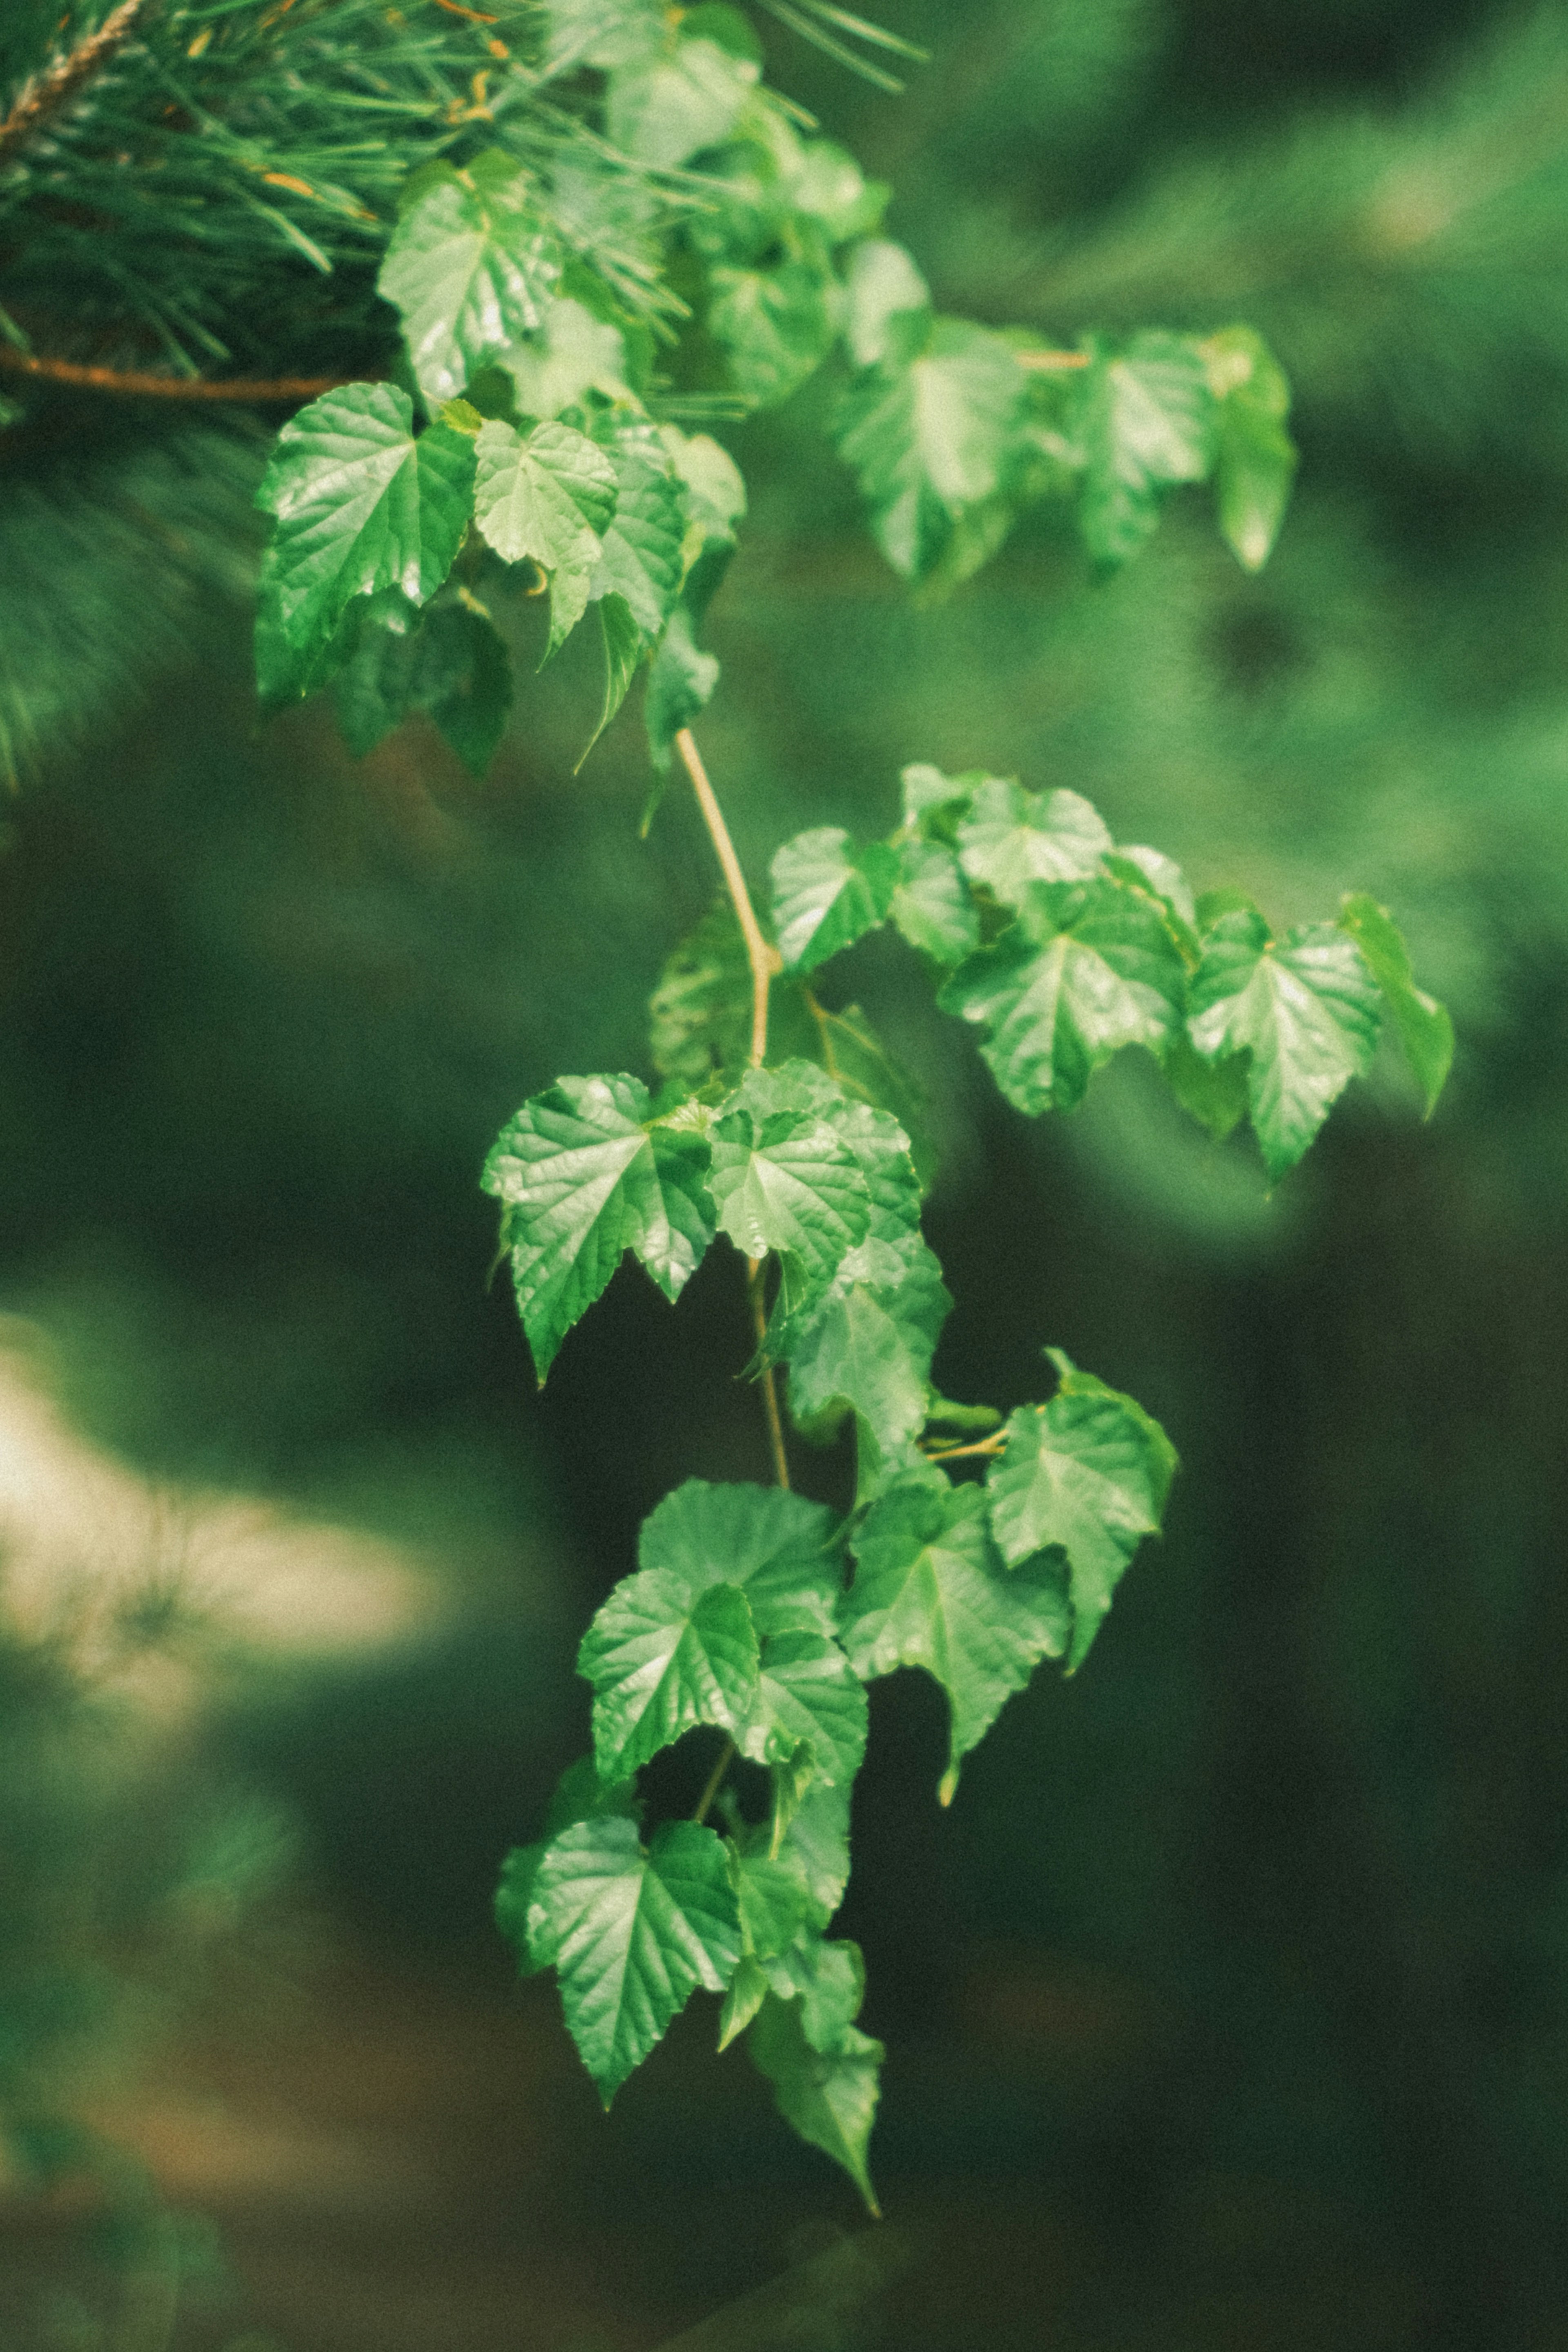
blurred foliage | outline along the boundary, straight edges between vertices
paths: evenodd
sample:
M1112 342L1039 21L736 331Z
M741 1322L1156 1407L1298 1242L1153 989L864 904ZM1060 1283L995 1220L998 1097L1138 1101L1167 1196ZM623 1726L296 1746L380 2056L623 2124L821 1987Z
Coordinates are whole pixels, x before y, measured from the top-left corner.
M946 1817L906 1821L903 1782L936 1779L940 1728L911 1676L882 1690L857 1846L875 2028L930 2038L885 2093L883 2188L1061 2222L1051 2323L1061 2344L1542 2347L1561 2329L1558 2220L1568 2175L1561 1336L1568 1308L1568 11L1297 0L1260 18L1236 0L988 0L961 13L907 0L884 16L935 54L897 99L860 86L772 22L769 70L898 188L891 219L948 301L980 316L1257 319L1292 373L1303 458L1295 508L1270 570L1247 581L1180 507L1140 563L1106 584L1043 522L944 606L910 607L878 561L809 415L789 409L732 436L754 492L752 524L710 621L727 681L703 737L750 871L802 824L885 825L904 760L988 767L1089 793L1124 837L1160 839L1200 882L1237 877L1287 919L1361 883L1394 908L1462 1034L1451 1093L1426 1133L1392 1064L1370 1081L1410 1121L1403 1142L1346 1124L1271 1202L1249 1160L1185 1129L1130 1061L1082 1111L1034 1135L988 1108L961 1039L921 1013L894 947L868 941L845 981L931 1087L945 1150L935 1236L959 1301L936 1377L1031 1386L1040 1326L1160 1414L1188 1465L1166 1545L1133 1580L1085 1676L1017 1705ZM419 724L357 766L309 713L254 729L243 633L197 597L223 652L161 669L142 718L43 774L0 859L5 1297L57 1329L68 1396L89 1427L161 1469L379 1511L516 1601L529 1654L481 1675L473 1643L251 1694L221 1743L293 1803L332 1896L394 1939L439 1933L485 1950L487 1861L527 1824L582 1727L560 1631L614 1580L641 1514L679 1475L763 1475L733 1286L706 1267L678 1322L628 1273L535 1403L507 1300L483 1295L491 1225L474 1180L494 1127L559 1067L639 1067L644 993L711 896L704 841L674 793L641 845L642 754L624 718L577 779L573 678L548 679L480 788ZM771 2193L781 2176L757 2106L719 2116L655 2091L626 2109L624 2169L596 2153L607 2218L666 2193L673 2232L705 2198ZM966 2342L980 2223L908 2324L909 2342ZM143 678L183 625L150 578L127 660ZM103 1869L68 1772L39 1836ZM1000 2309L990 2341L1035 2343L1043 2305ZM948 1889L936 1918L900 1909L916 1882ZM622 942L612 992L591 982L607 933Z

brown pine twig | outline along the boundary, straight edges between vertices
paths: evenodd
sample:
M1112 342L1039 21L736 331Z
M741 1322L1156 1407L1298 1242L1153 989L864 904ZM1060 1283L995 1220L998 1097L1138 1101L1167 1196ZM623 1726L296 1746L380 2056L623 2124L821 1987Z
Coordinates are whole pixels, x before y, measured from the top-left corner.
M0 164L5 161L38 131L45 122L70 101L84 85L130 37L145 0L121 0L99 29L41 75L34 77L24 87L0 126Z
M0 342L0 368L42 381L125 396L260 404L304 403L356 379L342 376L210 379L134 370L121 370L24 353Z

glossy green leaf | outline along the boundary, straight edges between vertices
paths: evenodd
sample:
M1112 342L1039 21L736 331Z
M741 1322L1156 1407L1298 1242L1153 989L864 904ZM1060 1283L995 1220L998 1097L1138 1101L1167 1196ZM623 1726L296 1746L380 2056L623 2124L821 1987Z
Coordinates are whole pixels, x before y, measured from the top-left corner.
M643 1523L638 1553L641 1569L680 1578L693 1595L723 1581L743 1591L758 1633L768 1641L794 1631L832 1632L843 1580L842 1551L835 1538L835 1517L824 1507L783 1490L742 1483L716 1484L690 1478L664 1499Z
M818 1913L798 1858L790 1853L771 1855L758 1831L729 1843L730 1865L736 1887L745 1954L767 1967L813 1927Z
M616 509L616 475L608 457L585 436L559 423L539 424L526 435L503 421L486 421L477 437L476 525L486 541L508 564L530 559L550 576L549 652L553 652L580 620L591 595L604 534Z
M915 839L901 842L898 848L898 873L888 911L892 920L908 943L943 966L956 964L979 943L978 918L954 852L941 842Z
M779 2112L799 2136L825 2153L849 2174L873 2217L881 2213L868 2171L869 2141L877 2105L884 2046L850 2023L842 2026L818 2050L809 2038L800 2000L781 2000L770 1993L751 2026L747 2045L756 2064L772 2084Z
M1277 540L1290 497L1299 455L1286 425L1291 401L1287 379L1265 342L1252 329L1238 325L1207 339L1201 348L1218 407L1215 488L1220 530L1247 571L1261 569Z
M858 367L874 366L895 356L901 337L907 337L930 310L930 289L904 247L880 237L861 242L850 255L846 273L847 295L843 334L852 358Z
M1027 885L1019 922L961 965L938 997L941 1007L987 1029L982 1053L1006 1098L1028 1115L1071 1108L1082 1098L1091 1075L1123 1046L1142 1044L1158 1055L1180 1024L1186 991L1186 968L1160 913L1146 898L1107 879L1079 886Z
M814 1630L771 1635L762 1645L757 1694L737 1742L742 1754L758 1763L786 1763L802 1743L810 1743L815 1770L825 1781L837 1784L852 1780L864 1756L867 1719L865 1695L837 1641Z
M1041 794L1027 791L1014 781L987 778L973 784L968 808L957 825L958 856L969 881L986 887L1004 905L1018 906L1030 883L1086 881L1098 873L1103 855L1112 849L1112 836L1092 803L1069 789Z
M841 1903L851 1872L849 1840L851 1793L848 1781L831 1784L814 1780L790 1816L780 1851L802 1874L812 1902L814 1925L825 1927Z
M621 440L608 449L617 492L613 515L602 528L602 548L590 585L592 597L622 596L650 646L659 638L681 585L685 511L683 491L657 439L645 443Z
M777 850L770 866L774 919L779 952L787 968L808 972L882 923L887 914L898 872L897 855L882 844L857 845L841 827L819 827L798 835Z
M320 396L284 425L258 491L256 503L277 519L265 562L266 585L282 633L291 646L308 654L327 639L352 598L396 588L416 605L426 601L447 576L473 509L475 448L470 438L438 421L415 438L412 400L402 389L388 383L355 383Z
M720 2012L717 2048L721 2054L752 2021L768 1996L769 1981L763 1966L749 1955L743 1955L726 1993Z
M944 1686L950 1704L949 1764L939 1792L946 1803L956 1789L962 1758L978 1743L1010 1694L1025 1685L1040 1659L1064 1655L1072 1629L1064 1573L1047 1557L1010 1570L1004 1566L990 1534L986 1494L974 1485L943 1489L924 1484L894 1486L873 1506L852 1545L859 1564L841 1616L845 1644L855 1671L867 1680L905 1666L921 1666Z
M601 734L618 712L628 693L644 648L644 636L624 599L616 593L601 597L596 607L600 621L605 668L603 697L599 719L574 766L579 772Z
M1090 556L1104 564L1119 564L1136 552L1156 525L1158 492L1168 485L1202 480L1213 463L1218 410L1201 351L1188 338L1151 331L1134 337L1119 356L1096 351L1084 383L1082 427L1084 464L1078 520Z
M432 404L457 397L480 366L540 327L562 266L559 247L542 226L530 194L530 176L510 157L492 148L460 171L443 164L396 224L381 268L377 290L399 310L415 379Z
M1248 1092L1251 1119L1270 1180L1276 1181L1301 1158L1344 1086L1369 1066L1379 1031L1378 988L1357 945L1345 934L1326 923L1302 928L1274 942L1261 916L1252 909L1223 915L1206 937L1203 960L1190 985L1188 1032L1200 1054L1211 1060L1243 1051L1249 1053Z
M804 257L790 257L768 268L743 268L720 264L710 270L706 327L725 353L735 391L754 406L770 405L782 401L813 373L831 347L838 323L838 286L826 265Z
M526 1977L538 1972L540 1964L534 1959L528 1938L528 1921L534 1897L538 1868L552 1838L570 1825L617 1812L637 1820L640 1814L634 1781L603 1782L590 1757L568 1769L552 1796L543 1836L530 1844L512 1850L503 1864L495 1903L497 1926L517 1953L519 1973Z
M779 1253L790 1292L803 1294L830 1282L844 1255L865 1237L870 1219L871 1193L854 1150L844 1130L848 1106L823 1108L809 1065L791 1062L779 1071L747 1071L731 1106L714 1128L709 1184L720 1225L747 1258Z
M1113 878L1147 894L1163 908L1184 959L1195 964L1202 952L1197 932L1196 902L1189 884L1177 863L1146 845L1121 845L1105 853L1103 869Z
M602 1293L626 1249L632 1250L671 1301L677 1297L713 1236L712 1209L705 1186L706 1150L699 1138L650 1123L647 1090L631 1076L567 1078L525 1104L497 1139L486 1162L482 1186L504 1203L502 1238L511 1255L519 1309L541 1384L568 1330Z
M859 479L879 543L895 570L914 580L925 576L942 557L957 518L998 494L1008 474L1024 403L1025 378L1007 341L988 330L955 320L936 319L919 354L902 364L885 364L861 372L844 396L837 426L840 452Z
M1343 899L1338 927L1355 941L1380 991L1414 1076L1421 1088L1426 1116L1430 1117L1448 1076L1454 1051L1453 1025L1446 1008L1416 985L1405 940L1389 912L1367 894L1354 894Z
M529 1943L536 1963L557 1967L566 2023L607 2108L616 2091L661 2038L695 1989L722 1992L740 1958L739 1915L724 1844L711 1829L687 1822L665 1822L644 1849L634 1821L611 1814L567 1829L552 1840L538 1867L528 1916Z
M612 142L635 161L662 170L678 166L703 149L719 144L730 132L759 77L758 56L712 37L692 37L687 34L617 68L609 89L606 127Z
M1109 1608L1116 1585L1144 1537L1159 1532L1177 1456L1159 1424L1132 1399L1075 1368L1061 1351L1049 1350L1060 1376L1057 1392L1045 1405L1021 1407L1007 1423L1005 1448L988 1471L992 1533L1006 1562L1016 1569L1047 1548L1059 1548L1067 1559L1074 1624L1067 1670L1080 1666Z
M696 1590L679 1571L656 1566L622 1580L595 1616L579 1650L578 1671L593 1687L593 1733L597 1768L605 1780L624 1777L689 1730L707 1723L737 1735L751 1712L758 1694L758 1644L746 1597L734 1582L716 1581Z

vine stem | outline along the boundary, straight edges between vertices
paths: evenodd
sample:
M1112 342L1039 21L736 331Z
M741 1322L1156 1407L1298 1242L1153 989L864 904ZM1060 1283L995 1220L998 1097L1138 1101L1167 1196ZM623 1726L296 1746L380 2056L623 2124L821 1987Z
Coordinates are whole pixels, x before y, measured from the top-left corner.
M999 1435L971 1444L925 1449L928 1460L942 1462L958 1459L997 1455L1004 1450L1005 1437Z
M738 1752L735 1739L729 1737L721 1750L692 1818L695 1824L701 1825L717 1795L728 1769Z
M1047 373L1070 373L1087 368L1092 362L1087 353L1063 350L1044 349L1015 352L1014 357L1020 367L1030 372Z
M674 746L686 770L713 844L744 937L752 980L753 1013L750 1064L760 1068L765 1058L770 984L773 975L783 967L778 951L765 938L751 904L744 875L718 803L690 730L683 729L674 737Z
M131 34L145 0L120 0L99 29L42 75L34 78L23 88L0 126L0 163L35 135L46 121L72 99L84 83L101 68Z
M122 396L257 404L305 403L353 380L343 376L213 379L161 373L150 371L121 370L24 353L0 342L0 367L32 378Z

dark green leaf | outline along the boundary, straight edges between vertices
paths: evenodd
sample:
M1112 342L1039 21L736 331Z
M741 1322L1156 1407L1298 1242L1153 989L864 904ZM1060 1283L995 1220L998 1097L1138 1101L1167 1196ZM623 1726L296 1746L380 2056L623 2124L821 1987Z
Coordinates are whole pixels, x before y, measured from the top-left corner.
M1072 1108L1082 1097L1092 1073L1124 1045L1142 1044L1158 1055L1180 1023L1186 986L1185 966L1158 909L1145 897L1107 879L1080 886L1027 885L1019 919L1000 939L960 965L938 1000L943 1008L986 1027L988 1036L981 1050L1007 1099L1027 1114Z
M1036 1559L1011 1571L1004 1566L989 1533L986 1494L974 1485L943 1488L901 1482L873 1505L852 1545L859 1566L842 1610L843 1635L852 1664L863 1678L872 1679L907 1665L924 1667L948 1695L951 1719L949 1764L939 1791L945 1804L956 1790L962 1757L978 1743L1010 1694L1025 1685L1040 1660L1064 1654L1072 1627L1064 1575L1049 1558Z
M504 732L512 700L511 669L507 648L485 613L457 599L435 603L420 614L395 590L361 607L351 607L345 624L357 622L352 653L336 683L335 700L340 728L351 751L363 757L412 711L428 715L473 774L483 774Z
M1170 1038L1164 1062L1166 1076L1178 1102L1218 1142L1226 1139L1247 1115L1249 1056L1244 1053L1229 1055L1212 1064L1203 1059L1184 1030Z
M770 867L774 917L779 950L787 969L809 971L882 923L888 911L899 869L896 854L880 843L858 847L841 827L821 827L799 835L775 853Z
M1270 1179L1276 1181L1301 1158L1346 1083L1369 1066L1379 1029L1378 989L1356 944L1327 923L1306 927L1273 942L1262 917L1254 910L1224 914L1207 935L1201 965L1191 982L1188 1026L1195 1046L1209 1061L1244 1051L1249 1053L1248 1091L1251 1118Z
M665 1822L644 1850L633 1821L612 1814L567 1829L552 1840L539 1865L528 1916L528 1937L535 1961L558 1969L566 2023L608 2108L615 2092L651 2051L695 1988L722 1992L741 1957L738 1914L725 1847L713 1830L688 1822Z
M503 1240L511 1252L519 1309L541 1383L568 1330L602 1292L626 1249L632 1248L670 1299L676 1297L713 1237L712 1212L704 1183L706 1151L698 1137L648 1123L648 1091L632 1076L568 1078L526 1103L500 1135L485 1165L483 1188L504 1202Z
M1138 551L1157 522L1157 492L1166 485L1204 479L1214 458L1217 406L1202 355L1191 340L1157 331L1135 335L1118 357L1096 351L1084 384L1082 431L1085 461L1079 512L1081 530L1092 558L1105 564L1119 564Z
M439 422L415 438L410 395L388 383L354 383L319 397L283 427L257 494L257 503L277 519L265 565L265 586L287 644L308 655L326 640L353 597L396 587L414 604L424 603L447 576L472 510L476 448L469 437Z
M444 165L398 221L378 278L378 290L399 310L415 378L432 404L456 397L483 363L538 328L561 268L559 247L543 227L530 197L530 176L510 157L492 148L461 171Z
M1430 1117L1446 1082L1454 1055L1453 1026L1447 1009L1416 985L1404 938L1388 911L1366 894L1354 894L1343 899L1338 927L1354 940L1380 990L1422 1094L1426 1116Z
M770 1993L751 2027L747 2045L758 2066L772 2084L779 2112L801 2137L824 2152L851 2176L873 2217L880 2213L867 2167L868 2147L879 2095L880 2070L885 2053L883 2045L848 2023L828 2039L826 2049L815 2049L808 2036L800 2000L780 2000Z
M593 1731L597 1767L603 1779L624 1778L691 1729L706 1723L737 1735L756 1702L758 1684L758 1645L746 1598L734 1582L717 1581L698 1589L676 1570L653 1567L622 1580L597 1613L579 1650L578 1671L593 1687Z
M988 1472L992 1532L1005 1560L1015 1569L1050 1547L1066 1555L1074 1619L1068 1672L1081 1665L1107 1612L1116 1585L1144 1536L1158 1533L1177 1457L1161 1427L1132 1399L1076 1369L1061 1350L1048 1351L1061 1376L1057 1391L1048 1403L1016 1411L1007 1424L1005 1449Z
M581 616L591 594L603 540L616 508L616 474L607 456L582 434L559 423L539 424L526 436L507 423L486 421L477 437L476 527L492 548L508 563L532 559L549 575L551 615L548 651L554 652Z

